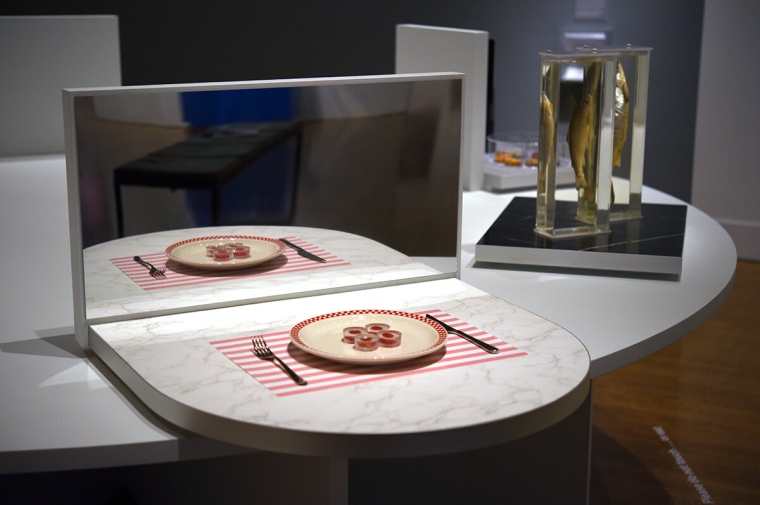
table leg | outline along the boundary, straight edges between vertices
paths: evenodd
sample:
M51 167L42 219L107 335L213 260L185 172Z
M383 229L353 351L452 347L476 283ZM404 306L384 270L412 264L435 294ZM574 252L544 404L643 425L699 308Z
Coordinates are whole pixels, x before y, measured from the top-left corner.
M384 505L396 503L526 503L546 505L587 505L589 497L589 467L591 420L591 394L589 393L578 409L559 422L534 434L506 443L470 451L432 456L385 459L350 459L349 464L350 502L365 505Z
M114 189L115 201L117 224L117 237L120 238L124 237L124 218L122 198L121 191L121 183L115 174L114 181Z
M212 193L212 211L211 220L212 226L219 226L221 223L221 205L222 187L219 185L213 188Z
M330 505L348 505L348 458L331 457L330 460Z

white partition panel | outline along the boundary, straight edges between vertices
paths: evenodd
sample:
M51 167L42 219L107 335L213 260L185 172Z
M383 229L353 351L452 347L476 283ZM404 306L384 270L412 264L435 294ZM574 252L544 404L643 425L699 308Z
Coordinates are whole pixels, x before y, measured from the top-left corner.
M485 145L489 33L484 31L466 30L407 24L397 25L396 34L396 73L429 72L460 72L466 75L463 94L463 153L462 157L463 185L465 190L477 190L483 187L483 172Z

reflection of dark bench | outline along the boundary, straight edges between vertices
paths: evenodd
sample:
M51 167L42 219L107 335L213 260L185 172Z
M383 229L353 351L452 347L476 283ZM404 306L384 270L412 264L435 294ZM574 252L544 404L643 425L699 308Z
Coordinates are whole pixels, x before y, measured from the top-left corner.
M114 170L114 182L118 237L124 237L124 212L122 204L121 186L125 185L211 191L211 225L221 225L222 188L235 177L267 153L291 138L296 138L295 157L297 170L300 142L300 124L291 122L262 124L254 130L243 133L219 133L208 136L196 136L123 165ZM294 187L289 192L291 213Z

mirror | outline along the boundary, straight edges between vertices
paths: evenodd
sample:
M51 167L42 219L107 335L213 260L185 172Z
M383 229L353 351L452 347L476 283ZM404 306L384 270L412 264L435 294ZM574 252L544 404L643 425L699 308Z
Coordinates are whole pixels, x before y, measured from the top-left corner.
M64 90L64 104L74 275L81 315L85 323L112 321L162 313L151 309L114 311L102 307L105 297L123 307L145 296L164 304L166 313L205 307L209 302L192 301L188 291L166 290L159 294L126 290L116 295L92 288L97 254L104 247L162 232L213 227L280 226L338 230L370 239L432 267L413 276L430 277L456 275L461 187L459 172L461 160L462 74L408 74L387 76ZM287 296L299 296L319 286L293 282ZM223 305L256 301L250 293L224 300ZM358 279L344 284L343 289L358 289L375 281ZM408 272L398 278L409 283ZM144 253L134 247L128 254Z

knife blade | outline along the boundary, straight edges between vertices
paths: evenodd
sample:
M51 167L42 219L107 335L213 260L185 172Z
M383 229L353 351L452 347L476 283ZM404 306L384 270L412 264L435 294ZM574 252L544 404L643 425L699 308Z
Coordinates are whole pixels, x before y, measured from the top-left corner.
M473 337L462 331L456 329L452 327L432 316L430 314L426 314L426 317L438 323L449 333L455 334L461 337L479 347L487 352L494 354L499 354L499 349L474 337Z
M296 250L299 255L308 259L319 262L326 263L326 260L314 254L309 252L287 240L282 238L278 239L288 246Z

